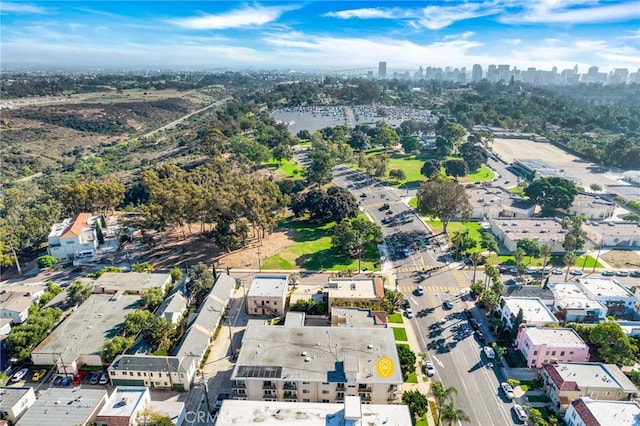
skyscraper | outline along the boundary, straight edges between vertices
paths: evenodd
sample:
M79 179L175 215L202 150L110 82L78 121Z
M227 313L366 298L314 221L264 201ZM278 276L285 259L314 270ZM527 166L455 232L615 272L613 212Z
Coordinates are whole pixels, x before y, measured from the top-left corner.
M472 70L472 75L471 79L474 83L475 82L482 80L483 72L482 66L478 64L474 64Z
M383 79L387 78L386 77L386 62L379 62L378 73L378 78Z

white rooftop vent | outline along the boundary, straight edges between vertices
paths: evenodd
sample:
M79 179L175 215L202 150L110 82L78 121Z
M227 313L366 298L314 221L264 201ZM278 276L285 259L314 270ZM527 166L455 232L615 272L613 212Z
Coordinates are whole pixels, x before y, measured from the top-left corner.
M310 357L306 357L304 361L306 362L310 362L311 360L311 358Z
M373 349L373 345L372 344L368 344L367 348L369 349Z
M305 357L309 354L306 352L307 351L303 352L302 351L301 356L305 356Z

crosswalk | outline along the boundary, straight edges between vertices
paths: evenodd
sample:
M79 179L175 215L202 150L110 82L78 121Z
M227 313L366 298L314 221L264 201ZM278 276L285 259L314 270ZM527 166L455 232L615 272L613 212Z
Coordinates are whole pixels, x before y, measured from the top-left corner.
M428 293L446 293L459 290L457 288L448 286L423 285L424 291ZM402 292L412 292L416 290L417 285L402 285L397 288Z
M401 266L394 268L398 273L409 272L422 272L435 271L435 270L440 268L440 266L425 266L422 258L420 258L422 265L409 265Z
M463 273L459 270L451 270L452 274L458 285L461 288L469 287L470 284L469 281Z

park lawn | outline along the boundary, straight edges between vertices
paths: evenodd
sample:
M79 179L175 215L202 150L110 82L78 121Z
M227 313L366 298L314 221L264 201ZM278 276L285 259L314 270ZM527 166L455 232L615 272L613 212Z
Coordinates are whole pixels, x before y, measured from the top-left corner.
M416 209L417 209L418 205L418 198L416 197L412 197L408 203L409 207Z
M262 265L262 269L297 269L320 270L347 270L358 271L358 259L342 256L335 252L331 246L331 229L336 223L330 223L325 225L313 223L305 219L290 217L279 222L278 227L292 231L295 244L286 248L276 255L266 258ZM375 270L379 265L379 255L377 248L367 252L363 258L361 264L361 270Z
M418 187L425 178L421 175L420 171L425 162L428 157L411 155L412 156L393 156L389 159L387 168L388 170L397 169L403 170L406 176L405 180L397 182L403 186L403 188L412 187Z
M267 162L263 163L263 165L269 168L280 171L286 176L290 178L302 178L303 167L294 160L283 160L280 165L273 157Z
M429 426L428 420L427 419L427 415L423 416L416 421L415 426Z
M397 341L406 341L408 340L406 330L402 327L392 327L394 338Z
M461 183L467 182L486 181L490 181L494 179L495 173L485 165L483 164L475 173L468 174L461 179Z
M405 383L418 383L417 373L414 371L410 373L405 381Z
M516 265L515 256L511 255L499 255L493 254L487 258L487 262L496 265L504 264L507 265ZM547 266L554 267L565 268L561 255L554 255L547 259ZM540 257L538 258L534 257L530 260L529 256L524 256L523 263L528 266L537 266L542 267L544 258ZM586 268L593 268L594 264L598 267L603 267L598 261L597 264L595 260L592 256L586 255ZM573 266L582 267L585 263L585 256L579 256Z
M522 198L526 198L523 188L519 187L513 187L508 189L509 192L519 196Z
M397 323L402 324L403 322L403 318L401 313L390 313L392 314L388 314L388 321L391 323Z

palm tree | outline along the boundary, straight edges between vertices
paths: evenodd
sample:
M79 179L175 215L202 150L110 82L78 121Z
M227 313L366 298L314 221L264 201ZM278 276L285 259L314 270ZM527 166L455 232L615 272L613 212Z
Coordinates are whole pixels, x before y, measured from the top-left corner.
M524 250L520 249L522 248L517 248L514 255L516 263L517 275L517 281L519 282L520 280L521 272L524 268L523 261L525 254Z
M476 281L476 276L477 266L483 259L483 255L479 252L474 252L470 254L470 259L472 263L474 268L473 273L473 277L472 282L475 283Z
M568 252L564 254L563 258L563 262L566 267L565 278L565 282L567 281L570 267L574 265L576 261L577 257L575 253L573 252Z
M444 419L448 421L448 425L451 426L455 423L462 422L470 422L471 420L469 416L462 410L456 408L453 401L451 401L444 407L444 411L442 411L440 416L440 420Z
M435 381L431 383L430 391L436 401L436 405L439 413L442 413L442 408L447 401L452 401L453 395L457 395L458 391L457 388L453 387L445 388L441 381Z
M546 276L545 267L546 269L547 260L550 255L551 255L552 251L552 247L548 244L542 244L540 248L540 254L543 258L542 274L542 278L541 279L543 284L544 284Z

